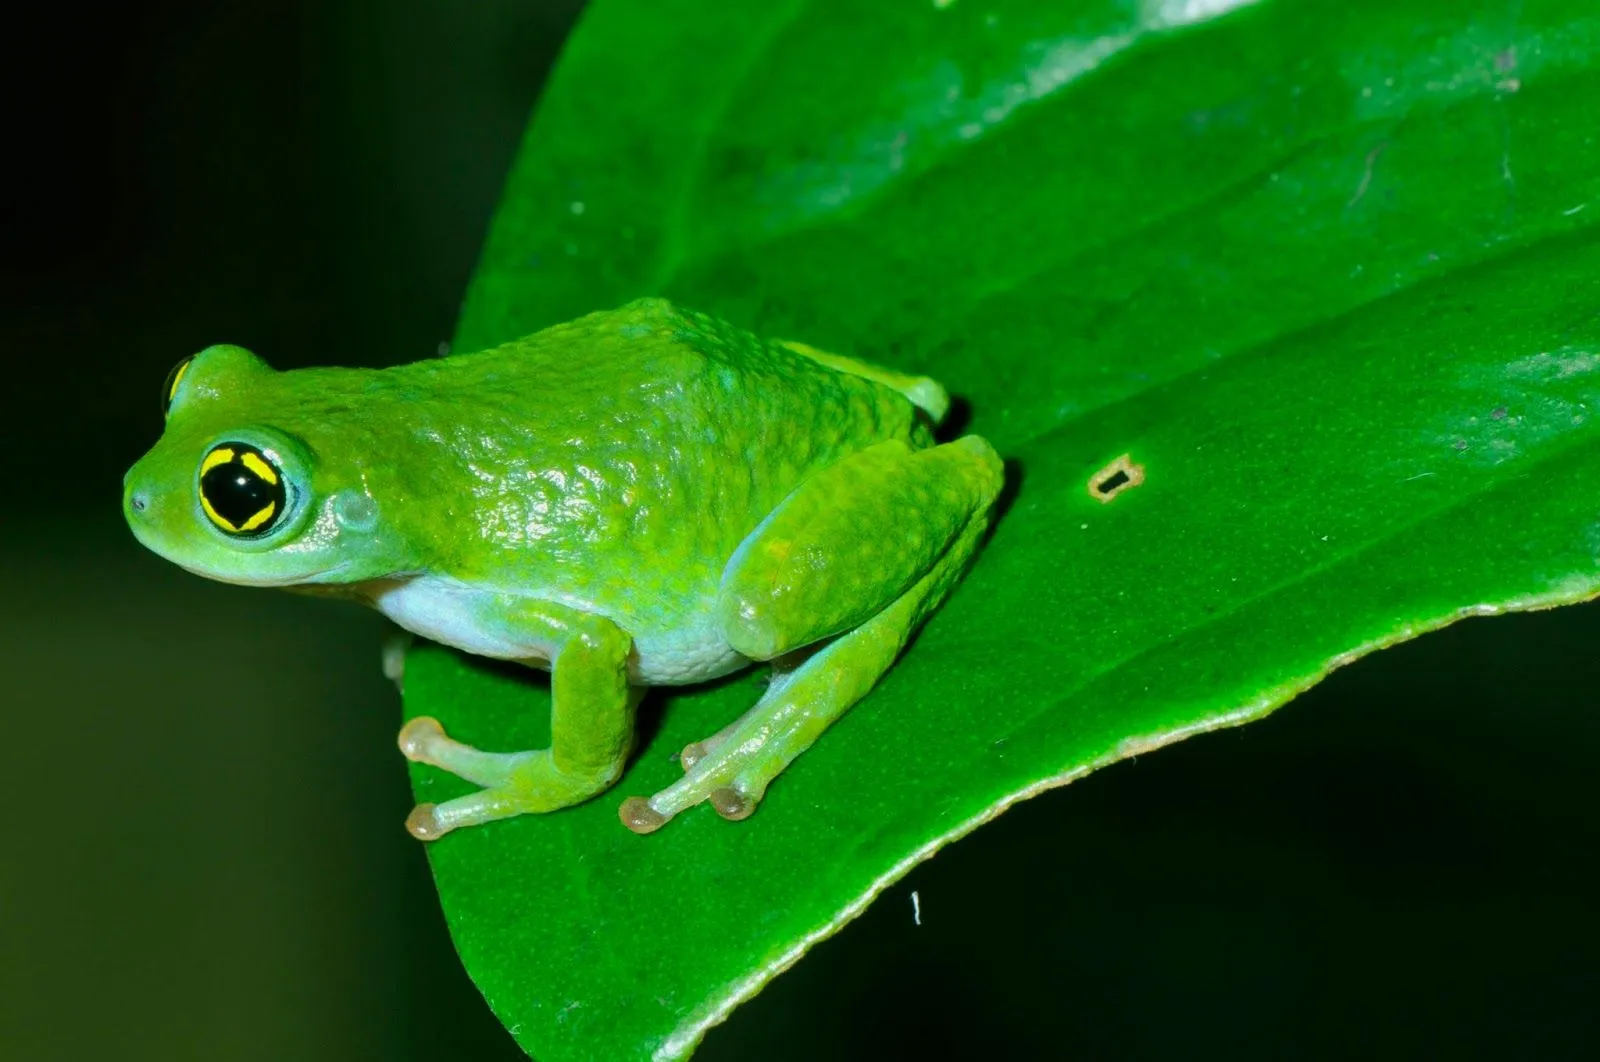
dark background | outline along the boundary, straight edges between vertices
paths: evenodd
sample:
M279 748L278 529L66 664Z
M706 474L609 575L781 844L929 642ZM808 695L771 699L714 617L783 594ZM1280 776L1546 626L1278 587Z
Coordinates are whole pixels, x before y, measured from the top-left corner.
M384 624L354 607L205 583L139 549L119 516L120 475L160 433L159 384L176 359L212 342L240 342L281 368L322 363L381 365L429 356L446 337L527 113L579 0L485 0L457 7L415 0L306 0L248 6L174 2L35 10L9 25L1 340L9 382L0 446L0 755L0 1060L509 1060L521 1057L458 968L419 848L399 826L411 803L394 739L400 705L377 665ZM1175 1057L1593 1057L1600 1027L1593 759L1600 744L1600 612L1593 607L1467 623L1353 665L1264 723L1184 743L1029 802L922 867L710 1037L701 1059Z

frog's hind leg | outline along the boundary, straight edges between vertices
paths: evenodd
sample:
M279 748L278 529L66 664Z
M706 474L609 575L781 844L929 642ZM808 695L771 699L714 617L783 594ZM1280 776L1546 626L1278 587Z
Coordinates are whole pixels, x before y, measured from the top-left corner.
M762 699L730 728L687 749L686 774L677 782L649 798L631 797L619 809L623 822L636 832L649 833L684 809L706 800L725 818L741 819L751 814L772 780L853 704L864 696L893 662L922 619L942 602L977 549L1002 482L1001 462L984 439L971 437L916 453L900 443L881 443L818 475L795 492L741 546L725 571L719 608L725 632L736 649L756 659L777 660L807 645L821 645L790 670L779 670Z

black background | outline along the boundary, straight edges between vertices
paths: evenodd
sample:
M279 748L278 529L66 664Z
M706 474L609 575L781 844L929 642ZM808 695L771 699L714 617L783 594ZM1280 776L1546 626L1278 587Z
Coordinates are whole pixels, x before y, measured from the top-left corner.
M430 356L447 335L524 120L579 1L303 0L299 3L40 8L13 18L7 32L2 351L9 384L0 445L0 838L0 1059L519 1059L465 977L448 943L420 849L399 827L411 802L393 740L399 701L376 667L383 623L356 608L205 583L142 551L124 528L118 505L121 474L159 434L159 383L176 359L214 341L245 344L281 368L330 363L381 365ZM702 1059L1185 1057L1592 1057L1595 1051L1597 910L1593 760L1600 743L1600 612L1590 607L1467 623L1352 665L1266 722L1168 748L1027 803L919 869L707 1039Z

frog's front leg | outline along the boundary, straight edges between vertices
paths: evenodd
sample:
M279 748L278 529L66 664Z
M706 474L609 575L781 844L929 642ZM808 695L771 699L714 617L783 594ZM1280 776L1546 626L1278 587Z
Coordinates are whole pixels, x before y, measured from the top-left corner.
M627 682L627 662L632 640L610 620L547 602L527 601L508 606L505 624L555 647L550 661L552 673L551 746L547 749L507 753L487 753L450 739L436 719L421 717L410 720L400 732L398 745L409 760L434 765L484 787L481 791L439 804L419 804L407 819L407 828L417 838L430 841L456 828L526 813L545 812L579 803L607 789L621 774L631 746L635 708L644 691Z
M625 826L648 834L685 808L706 800L725 818L742 819L752 812L772 780L871 687L891 665L921 620L943 600L978 547L1003 478L1001 461L986 441L973 436L920 452L893 441L857 453L802 485L742 544L724 571L718 615L730 643L747 657L775 661L774 681L760 701L731 727L684 750L685 777L649 798L630 797L619 810Z

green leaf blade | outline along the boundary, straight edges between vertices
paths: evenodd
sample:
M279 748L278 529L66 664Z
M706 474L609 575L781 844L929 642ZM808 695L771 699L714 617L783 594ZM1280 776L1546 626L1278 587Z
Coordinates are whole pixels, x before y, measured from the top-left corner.
M1144 3L889 5L789 2L729 12L697 1L600 0L585 18L536 117L468 302L456 348L476 348L643 294L662 294L758 330L931 373L970 402L971 424L1011 460L1017 493L977 566L877 690L783 775L754 819L731 825L698 808L647 839L622 829L614 805L675 778L674 752L740 713L760 690L752 677L674 695L638 759L613 794L571 811L464 832L430 850L445 909L467 968L518 1040L541 1060L683 1057L707 1027L930 852L1024 797L1165 742L1263 715L1345 661L1464 616L1582 601L1600 589L1595 406L1600 399L1599 188L1588 100L1600 98L1600 21L1585 3ZM503 750L545 743L547 688L428 647L408 659L407 712L439 715L464 740ZM1146 479L1107 504L1090 494L1091 475L1126 452ZM418 799L445 799L466 786L416 768Z

